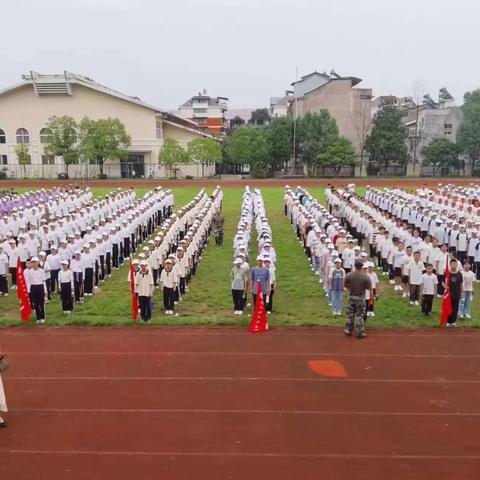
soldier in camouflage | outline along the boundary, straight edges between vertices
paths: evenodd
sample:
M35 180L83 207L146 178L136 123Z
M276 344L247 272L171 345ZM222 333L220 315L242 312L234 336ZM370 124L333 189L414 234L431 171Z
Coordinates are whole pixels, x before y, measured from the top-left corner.
M371 295L373 295L370 278L366 274L362 272L363 263L360 260L355 263L355 270L347 275L345 279L345 288L349 290L349 298L346 311L347 315L347 322L344 331L344 333L351 336L355 327L357 338L365 338L366 336L364 319L366 306L365 295L366 290L370 290Z

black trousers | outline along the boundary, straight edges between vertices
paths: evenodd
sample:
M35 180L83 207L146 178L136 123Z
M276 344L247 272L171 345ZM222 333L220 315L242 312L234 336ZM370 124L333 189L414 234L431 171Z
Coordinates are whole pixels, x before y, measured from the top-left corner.
M459 262L463 265L467 259L467 252L465 251L461 251L457 250L457 258Z
M451 324L456 322L457 321L458 311L460 300L460 298L457 298L451 297L452 314L448 317L448 323Z
M244 290L238 290L232 289L232 295L234 306L234 311L243 311L244 309Z
M253 306L255 306L257 298L257 294L252 294L253 298ZM262 294L263 299L265 307L267 304L266 299L267 295L266 294Z
M410 285L410 300L411 302L418 301L419 299L420 289L420 285Z
M50 272L51 277L50 282L51 293L53 293L57 291L59 289L58 284L58 275L60 270L58 269L53 270L53 268Z
M424 314L428 314L432 311L432 307L434 295L425 294L423 295L422 304L422 311Z
M11 275L12 281L12 285L17 285L16 276L17 268L15 267L10 267L9 270Z
M86 268L85 271L84 285L84 289L85 293L92 294L93 292L94 268Z
M82 299L83 299L83 273L81 272L73 272L74 282L74 291L75 301L78 302Z
M60 285L60 292L62 304L62 309L64 312L67 311L71 311L73 310L73 306L72 291L71 284L70 282L62 283Z
M112 257L111 252L106 252L105 262L106 266L106 273L107 275L111 275L112 269L111 259Z
M99 257L100 263L100 280L104 280L105 276L105 257L104 255L100 255Z
M6 274L2 274L1 276L0 274L0 292L3 293L8 293L8 284Z
M123 242L123 256L124 258L128 258L129 257L131 252L130 249L130 238L128 237L124 237Z
M112 263L114 268L119 268L119 244L117 243L112 245Z
M164 306L165 310L174 310L175 292L177 289L167 287L163 287L163 298Z
M45 319L45 293L44 284L38 285L30 285L30 298L32 305L31 305L35 312L37 320L41 320Z
M159 278L159 269L154 269L156 268L152 269L154 284L156 286L157 286L157 282Z
M95 261L94 278L94 285L97 286L99 285L99 275L100 267L98 261L98 260Z
M273 308L273 303L274 289L273 287L270 291L269 297L268 300L266 307L267 311L272 312Z
M437 290L437 291L439 295L443 295L445 290L443 284L444 278L444 274L437 274L438 283Z
M149 296L138 296L138 300L140 309L141 318L145 321L146 321L150 320L151 316L151 300Z
M180 277L179 282L179 287L180 293L181 295L185 294L186 278L184 277Z
M51 278L47 279L46 278L45 282L47 289L47 297L49 301L51 298Z

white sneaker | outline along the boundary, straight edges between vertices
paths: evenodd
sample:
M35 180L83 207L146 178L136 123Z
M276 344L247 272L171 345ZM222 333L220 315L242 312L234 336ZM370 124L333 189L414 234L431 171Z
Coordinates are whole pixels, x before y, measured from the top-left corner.
M243 311L239 311L238 313L239 315L243 315L244 312Z
M373 312L370 312L371 315L369 316L374 317L376 316L375 313L376 312L371 311Z
M393 280L389 280L389 283L393 285L394 283L395 285L395 281Z
M169 315L169 310L166 310L165 313L165 315Z
M414 302L412 301L408 302L411 304L409 305L414 305Z
M419 302L417 300L416 302L415 300L414 305L419 306Z
M407 298L408 296L408 294L404 292L402 296L403 298Z
M272 312L271 311L267 311L267 313L269 316Z

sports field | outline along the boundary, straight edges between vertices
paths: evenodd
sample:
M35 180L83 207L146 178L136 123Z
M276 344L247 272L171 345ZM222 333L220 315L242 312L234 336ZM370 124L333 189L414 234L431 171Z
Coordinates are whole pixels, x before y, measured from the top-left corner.
M274 312L269 321L271 326L292 325L310 326L317 325L341 325L345 320L341 317L333 317L317 278L311 271L303 251L283 214L283 189L280 182L277 187L265 186L260 182L251 181L251 185L260 184L273 233L273 241L277 254L277 286ZM212 240L201 261L196 275L190 285L190 291L178 307L179 317L169 317L164 315L160 290L156 290L152 324L206 325L210 324L231 325L247 325L249 320L248 312L242 317L233 315L229 275L233 255L232 242L239 216L243 187L230 185L225 181L224 193L225 241L223 247L216 247ZM67 317L62 313L59 299L55 296L47 307L47 325L54 325L118 325L131 323L131 308L128 281L128 265L124 264L120 270L114 271L111 278L103 284L95 297L86 298L84 305L76 305L73 314ZM430 318L425 318L418 307L414 307L394 293L389 283L382 279L380 298L376 305L377 317L368 320L369 326L407 327L412 326L436 327L441 301L435 298L433 314ZM17 297L13 294L1 300L0 325L17 325L20 323ZM181 207L192 199L201 186L173 187L176 207ZM467 322L469 327L480 327L480 304L474 299L472 307L472 320ZM308 186L309 190L320 202L324 202L324 188L319 186ZM106 195L112 188L92 187L96 197ZM136 187L137 195L141 196L153 187L140 185ZM210 193L216 185L209 181L205 186ZM414 187L413 180L411 185L403 181L405 188ZM27 186L20 186L17 191L29 190ZM251 247L251 256L256 253Z

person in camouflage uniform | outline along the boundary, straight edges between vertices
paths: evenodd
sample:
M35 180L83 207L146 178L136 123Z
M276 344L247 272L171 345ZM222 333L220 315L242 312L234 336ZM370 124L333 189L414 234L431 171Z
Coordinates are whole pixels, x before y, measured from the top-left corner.
M344 332L348 335L352 335L354 327L356 330L356 334L357 338L365 338L366 336L364 319L366 306L365 299L365 294L366 290L371 290L371 282L369 277L361 271L363 264L360 260L355 263L355 271L349 273L345 278L345 286L349 291L349 298L346 311L347 315L347 320Z

